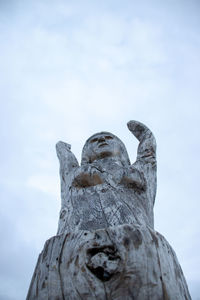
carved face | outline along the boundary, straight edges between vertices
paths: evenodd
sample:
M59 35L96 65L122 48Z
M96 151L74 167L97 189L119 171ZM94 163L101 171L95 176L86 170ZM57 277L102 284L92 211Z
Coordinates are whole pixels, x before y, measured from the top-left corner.
M115 157L121 160L127 160L125 161L129 163L129 159L124 144L114 135L108 132L101 132L94 135L88 139L83 149L82 156L82 163L87 162L91 163L95 160L101 159L107 157Z
M98 134L91 139L90 140L88 145L88 149L91 154L91 158L92 160L99 159L110 156L115 156L119 155L120 151L119 142L118 144L116 140L113 136L106 134Z

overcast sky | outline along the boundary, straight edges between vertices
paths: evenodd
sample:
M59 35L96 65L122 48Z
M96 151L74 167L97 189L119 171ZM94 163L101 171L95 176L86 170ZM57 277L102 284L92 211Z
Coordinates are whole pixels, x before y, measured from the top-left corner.
M0 300L21 300L25 298L39 253L47 239L56 234L60 203L59 169L54 144L60 139L72 145L72 150L80 161L82 147L86 139L95 132L105 130L116 134L126 145L132 162L136 159L137 141L128 130L125 123L132 119L141 121L153 131L157 140L158 176L158 185L155 209L155 229L165 236L176 252L188 283L191 294L194 300L200 299L200 201L199 197L200 143L199 137L200 117L200 0L162 0L158 1L114 0L45 0L22 1L18 0L0 0L0 84L1 98L0 121L1 144L0 155L1 162L0 185L1 200L0 223L1 244L0 253Z

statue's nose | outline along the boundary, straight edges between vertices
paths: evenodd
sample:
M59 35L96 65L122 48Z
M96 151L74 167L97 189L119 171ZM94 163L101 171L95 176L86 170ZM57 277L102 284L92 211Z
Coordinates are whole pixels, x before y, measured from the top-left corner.
M98 142L104 142L105 140L105 138L104 137L100 137L98 140Z

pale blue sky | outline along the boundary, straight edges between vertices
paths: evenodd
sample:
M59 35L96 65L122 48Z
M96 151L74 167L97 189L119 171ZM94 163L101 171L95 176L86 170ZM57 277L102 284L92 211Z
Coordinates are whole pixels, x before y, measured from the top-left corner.
M25 298L38 255L47 239L56 233L60 204L58 164L54 146L59 139L72 144L72 149L79 160L85 140L93 133L104 130L112 132L122 139L126 145L132 162L136 156L137 143L126 127L127 121L134 119L142 122L149 126L156 136L158 148L158 185L155 209L155 229L166 237L175 250L182 267L194 300L200 299L200 240L199 195L200 143L199 139L200 105L200 2L192 0L138 1L131 0L117 1L106 0L98 1L36 0L32 1L8 0L0 0L0 61L1 71L0 76L1 104L0 116L1 150L1 172L0 176L1 194L1 214L0 300L20 300Z

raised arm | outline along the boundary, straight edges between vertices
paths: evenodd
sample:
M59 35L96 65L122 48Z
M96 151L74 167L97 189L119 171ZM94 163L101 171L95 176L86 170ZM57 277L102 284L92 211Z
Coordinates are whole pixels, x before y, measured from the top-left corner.
M67 187L70 182L70 177L71 171L79 166L78 162L75 156L71 151L71 145L61 141L59 141L56 145L56 150L57 154L60 164L60 174L61 186L61 190L62 208L65 203L66 203L66 199Z
M79 166L78 162L75 156L71 151L71 145L61 141L59 141L56 145L56 150L57 154L60 164L60 170L65 176L74 168Z
M154 136L150 129L148 128L143 124L137 121L129 121L127 125L129 130L132 132L135 137L139 140L139 144L137 153L137 157L136 161L134 165L138 170L142 171L144 175L146 180L147 188L148 195L150 199L151 205L153 207L155 199L156 194L157 182L156 176L157 176L156 153L156 141Z

